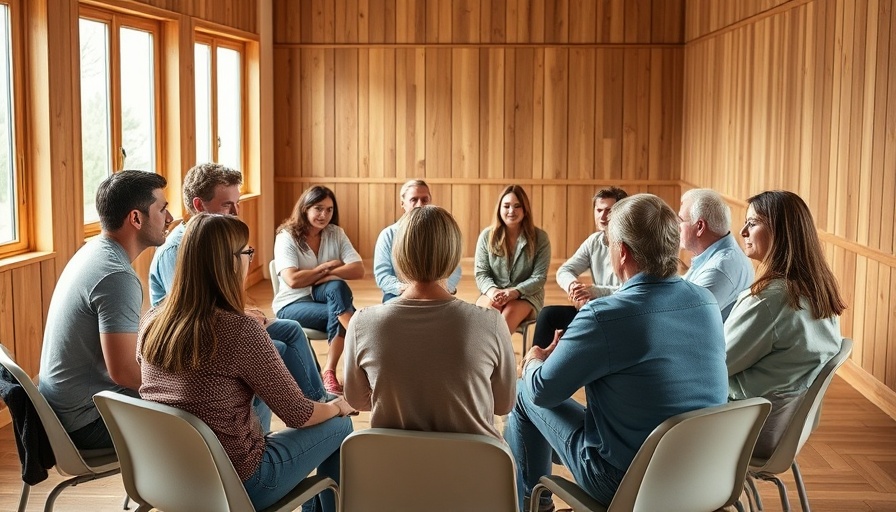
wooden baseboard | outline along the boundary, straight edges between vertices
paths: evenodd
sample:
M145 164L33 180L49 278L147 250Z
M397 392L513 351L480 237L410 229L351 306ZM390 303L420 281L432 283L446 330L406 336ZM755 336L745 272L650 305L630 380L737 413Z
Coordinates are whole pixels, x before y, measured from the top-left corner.
M851 360L847 360L839 370L838 373L842 378L875 405L895 420L896 420L896 392L885 385Z

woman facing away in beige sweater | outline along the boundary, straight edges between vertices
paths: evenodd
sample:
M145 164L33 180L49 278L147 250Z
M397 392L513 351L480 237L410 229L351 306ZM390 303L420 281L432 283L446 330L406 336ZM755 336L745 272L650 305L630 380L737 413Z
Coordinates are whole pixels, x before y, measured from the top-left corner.
M400 221L392 253L395 267L409 285L400 296L385 304L369 307L356 312L346 333L345 370L345 398L353 408L371 412L371 426L412 430L471 433L501 437L494 423L494 415L508 414L515 401L516 367L509 328L497 310L481 308L458 299L445 290L445 279L457 268L461 255L461 231L451 214L438 206L426 206L408 211Z

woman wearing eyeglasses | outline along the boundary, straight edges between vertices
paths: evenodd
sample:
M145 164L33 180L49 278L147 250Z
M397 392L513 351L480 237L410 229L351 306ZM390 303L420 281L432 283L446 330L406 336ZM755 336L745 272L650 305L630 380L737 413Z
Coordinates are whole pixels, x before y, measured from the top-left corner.
M281 285L272 305L277 317L296 320L304 327L327 332L330 346L322 375L324 385L328 392L339 395L343 389L336 376L335 370L343 351L346 328L354 312L352 291L345 281L364 278L364 270L361 258L338 223L339 219L338 207L334 192L325 186L313 186L306 190L298 200L290 217L284 221L278 229L274 248L275 264Z
M140 393L143 398L183 409L204 421L218 437L241 479L255 508L261 510L279 500L313 470L339 481L339 446L353 429L348 415L354 411L341 397L329 403L314 402L305 397L262 326L253 318L244 314L245 296L243 285L252 251L247 245L249 229L238 217L201 213L189 221L178 253L171 290L165 302L146 313L138 335L137 359L141 366L142 382ZM290 428L270 433L264 433L251 405L255 394ZM324 511L335 511L333 497L326 493L321 496Z

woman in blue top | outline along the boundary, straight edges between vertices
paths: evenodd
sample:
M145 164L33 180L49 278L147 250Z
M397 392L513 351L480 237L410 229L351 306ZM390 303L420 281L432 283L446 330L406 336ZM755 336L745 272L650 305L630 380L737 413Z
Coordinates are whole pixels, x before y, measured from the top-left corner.
M503 190L496 205L495 216L491 226L482 231L478 239L475 258L475 280L481 294L476 305L493 308L501 312L512 334L521 322L535 317L542 308L544 301L544 286L546 281L551 252L549 239L546 232L534 226L529 199L522 187L518 185L510 185Z

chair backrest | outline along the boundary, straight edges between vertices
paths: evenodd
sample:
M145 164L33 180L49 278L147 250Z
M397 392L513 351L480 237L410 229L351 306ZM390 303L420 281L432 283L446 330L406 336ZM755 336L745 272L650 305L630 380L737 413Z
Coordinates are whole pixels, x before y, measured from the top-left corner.
M516 488L516 475L512 455L505 444L489 436L472 434L426 432L374 428L355 432L344 440L341 450L341 488L343 511L364 510L368 512L403 510L425 510L431 512L465 510L487 510L518 511Z
M227 510L254 511L253 506L237 473L218 439L208 426L194 415L176 408L104 390L94 396L94 400L109 430L119 457L123 482L128 495L139 503L162 510L221 511Z
M736 502L742 491L750 458L761 428L771 408L770 402L762 398L753 398L677 415L663 422L646 439L625 475L608 510L651 511L658 510L675 511L715 510Z
M9 371L26 392L40 418L43 427L48 437L56 462L56 468L61 474L72 476L88 474L94 471L85 461L61 423L58 417L32 380L27 374L12 358L5 346L0 345L0 364ZM104 462L114 462L114 456L110 459Z
M840 351L831 358L824 366L806 393L784 430L779 441L772 454L767 460L754 459L751 466L760 466L763 472L778 474L789 470L793 462L819 421L820 409L825 394L837 370L849 357L853 344L852 339L844 338L841 343Z
M273 290L275 297L279 291L279 278L276 269L275 260L271 260L269 263L269 272Z

